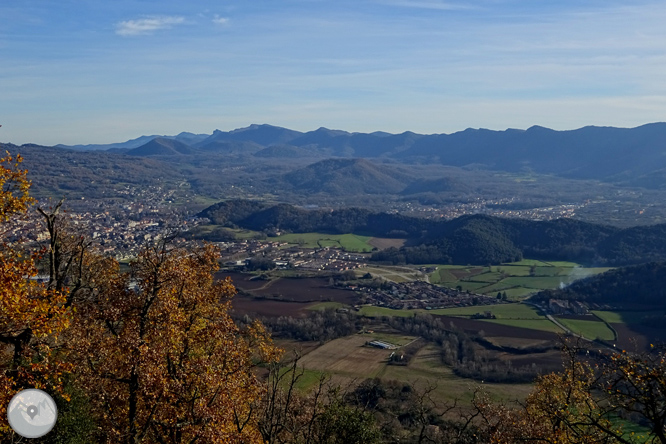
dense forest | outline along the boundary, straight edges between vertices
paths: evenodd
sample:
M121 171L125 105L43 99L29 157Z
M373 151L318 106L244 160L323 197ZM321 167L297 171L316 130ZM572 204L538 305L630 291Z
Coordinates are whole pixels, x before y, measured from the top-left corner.
M485 265L519 260L524 257L552 260L567 260L595 266L622 266L666 259L666 224L623 229L568 219L558 219L550 221L532 221L521 219L508 219L479 215L469 215L448 221L439 221L385 213L376 213L365 209L351 208L335 210L307 210L287 204L270 205L266 203L246 200L231 200L216 204L202 211L199 215L208 218L215 224L267 232L283 231L301 233L305 232L354 233L381 237L408 238L410 246L375 252L371 260L396 264L452 263Z

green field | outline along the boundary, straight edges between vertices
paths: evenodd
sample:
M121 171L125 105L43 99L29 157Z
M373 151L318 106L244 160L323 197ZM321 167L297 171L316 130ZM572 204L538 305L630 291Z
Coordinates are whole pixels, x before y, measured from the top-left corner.
M540 315L534 307L524 304L513 303L511 304L504 304L480 306L464 307L433 310L429 311L433 314L445 315L450 316L469 317L476 313L488 311L492 312L498 319L546 319L544 316Z
M390 316L405 317L413 316L417 313L426 313L434 315L441 315L470 318L474 313L489 311L495 315L498 319L484 320L482 321L528 329L556 332L561 334L562 330L559 327L538 313L536 309L529 305L513 303L514 304L504 304L443 309L427 310L396 310L383 307L369 306L362 307L358 314L365 316L372 317ZM604 326L606 324L598 323Z
M374 248L367 243L372 238L368 236L363 236L352 234L344 234L340 235L320 233L292 233L274 237L267 238L272 241L285 242L301 246L307 248L321 248L326 247L341 248L347 251L354 252L370 252Z
M529 259L523 259L523 260L515 262L509 263L511 265L520 265L533 266L531 265L540 266L544 266L548 264L539 260Z
M506 292L508 300L521 300L533 293L547 289L554 289L585 277L607 271L610 268L585 268L575 263L560 261L547 262L538 260L525 259L521 261L492 266L437 265L435 271L429 275L430 282L451 288L459 287L463 290L493 296L500 292Z
M556 317L557 321L575 333L579 334L589 339L599 339L611 341L616 339L615 334L604 322L589 320L571 319Z
M645 316L652 316L656 314L655 311L593 311L591 312L608 323L629 324L640 324Z
M544 316L539 314L537 310L531 306L523 304L511 303L513 304L504 304L484 306L463 307L457 308L430 310L429 313L440 315L463 317L470 317L476 313L488 311L495 315L497 319L485 319L482 321L522 328L531 329L561 333L562 331L558 326L550 321Z

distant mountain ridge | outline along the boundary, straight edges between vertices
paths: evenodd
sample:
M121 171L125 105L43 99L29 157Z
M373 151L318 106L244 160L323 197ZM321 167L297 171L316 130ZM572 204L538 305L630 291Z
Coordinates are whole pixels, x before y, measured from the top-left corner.
M177 140L186 144L191 145L196 143L208 137L208 135L202 134L195 134L187 132L182 132L175 136L157 135L143 136L120 143L102 144L72 145L59 144L54 147L61 148L70 149L78 151L96 151L116 149L130 149L137 148L157 138L170 139Z
M69 147L76 149L136 149L151 143L146 149L136 151L131 154L145 156L188 154L204 156L207 151L268 158L290 158L305 156L323 159L330 157L339 158L389 159L408 164L432 163L460 167L472 166L497 171L549 174L576 179L596 179L624 185L666 189L666 123L652 123L634 128L621 128L589 126L569 131L557 131L535 125L525 130L511 129L500 131L484 129L469 129L455 133L425 135L408 132L393 134L378 132L366 134L321 128L305 133L267 124L255 124L228 132L216 130L210 135L181 133L176 136L143 136L123 143L104 145L92 145ZM153 143L155 139L173 140L188 146L192 150L156 148Z
M161 137L158 137L139 147L127 151L126 154L136 156L167 155L191 154L195 151L188 145L175 139L169 139Z

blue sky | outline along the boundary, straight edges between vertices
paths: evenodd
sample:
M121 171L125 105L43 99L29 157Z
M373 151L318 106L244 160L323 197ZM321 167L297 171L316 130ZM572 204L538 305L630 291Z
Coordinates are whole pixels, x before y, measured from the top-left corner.
M17 143L64 144L120 142L144 134L210 133L215 129L228 130L256 123L267 123L304 131L324 127L354 131L449 133L469 128L526 128L535 124L557 129L573 129L588 125L631 127L666 119L666 2L662 1L422 0L344 0L228 1L24 0L0 4L0 141Z

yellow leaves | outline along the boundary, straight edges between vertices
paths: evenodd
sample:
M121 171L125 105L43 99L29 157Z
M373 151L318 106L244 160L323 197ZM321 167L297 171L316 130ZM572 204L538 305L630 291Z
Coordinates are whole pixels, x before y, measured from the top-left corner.
M27 171L19 169L22 159L20 155L14 157L7 151L5 157L0 158L0 222L6 222L14 214L24 211L34 200L27 194L31 183L26 179Z
M269 334L260 323L242 333L228 315L229 301L236 291L230 281L214 282L211 275L217 268L217 254L211 246L189 251L166 248L153 248L142 252L131 266L139 291L127 291L127 280L116 274L97 280L102 298L79 306L72 331L76 338L78 361L93 364L80 367L80 379L95 393L104 394L91 399L102 415L103 427L115 436L127 436L127 424L136 423L137 427L155 433L178 429L184 437L200 436L200 442L255 442L258 437L249 407L263 389L251 369L256 354L267 360L277 360L281 351L273 346ZM234 409L249 416L251 420L241 434L236 430L231 413ZM136 415L130 419L129 398L130 390L137 401ZM129 382L134 377L137 383L131 389ZM146 442L156 442L155 438L146 437Z

